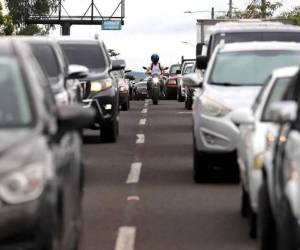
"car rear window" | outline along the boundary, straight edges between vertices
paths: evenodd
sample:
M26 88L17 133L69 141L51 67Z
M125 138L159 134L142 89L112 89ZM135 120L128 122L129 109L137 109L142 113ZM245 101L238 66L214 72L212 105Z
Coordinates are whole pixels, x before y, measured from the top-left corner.
M72 64L77 64L86 66L90 71L94 71L101 72L106 70L108 66L105 58L105 53L103 52L98 44L74 44L62 43L61 46L67 57L71 65Z
M51 78L56 78L62 73L60 69L58 60L54 51L50 44L39 44L35 42L31 43L30 44L34 54L50 81L51 83Z
M300 42L300 32L274 32L261 31L257 32L241 32L227 33L215 34L214 36L212 49L213 49L219 44L221 40L225 40L225 43L245 42L260 41L274 41L283 42L287 41L292 42Z

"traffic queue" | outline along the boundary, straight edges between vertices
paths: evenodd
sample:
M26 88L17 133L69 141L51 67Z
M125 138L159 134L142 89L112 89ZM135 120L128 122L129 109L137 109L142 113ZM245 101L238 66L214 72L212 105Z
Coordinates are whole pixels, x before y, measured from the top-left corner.
M260 250L276 249L295 250L300 248L300 177L299 173L300 155L299 109L300 91L300 28L285 24L261 21L256 22L234 22L220 23L212 27L206 43L197 45L197 56L194 72L182 76L179 89L183 86L185 91L179 90L178 101L187 101L188 90L192 95L193 145L193 160L194 182L199 183L206 183L214 180L214 173L216 169L220 169L234 181L240 181L241 193L240 210L241 216L249 220L249 236L254 239L258 237Z

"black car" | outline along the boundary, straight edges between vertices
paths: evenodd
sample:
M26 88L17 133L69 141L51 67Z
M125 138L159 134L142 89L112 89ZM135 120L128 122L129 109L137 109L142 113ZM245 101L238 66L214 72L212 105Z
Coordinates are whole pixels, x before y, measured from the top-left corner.
M141 81L137 83L136 83L133 89L133 96L134 100L144 100L148 97L147 82L148 81Z
M66 249L70 250L77 249L80 230L81 179L80 164L80 153L73 150L66 150L63 139L64 134L68 131L75 131L91 122L93 118L91 110L86 110L79 106L57 106L48 81L35 58L27 45L19 40L9 39L0 39L0 131L1 135L0 180L0 249L28 249L43 250ZM80 148L80 141L78 137L78 148Z
M103 141L116 142L119 132L119 93L117 80L113 77L111 72L114 70L120 70L124 69L124 65L112 64L106 48L103 42L98 40L82 40L65 39L58 41L71 64L77 64L86 66L89 70L89 74L84 83L84 102L86 107L94 107L97 115L93 126L89 127L100 131L100 136Z

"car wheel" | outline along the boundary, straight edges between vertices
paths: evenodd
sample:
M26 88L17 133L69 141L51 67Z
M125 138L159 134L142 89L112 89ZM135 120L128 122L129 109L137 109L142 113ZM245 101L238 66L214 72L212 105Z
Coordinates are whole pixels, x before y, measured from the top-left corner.
M179 88L177 94L177 98L178 102L184 102L184 98L181 93L181 88Z
M297 232L293 231L298 227L294 224L296 220L293 218L291 209L289 203L287 199L284 199L281 204L280 206L280 210L282 215L278 220L277 229L277 240L278 238L277 245L277 250L297 250L297 237L296 239Z
M207 182L209 179L209 172L208 161L207 156L203 153L198 152L194 143L193 149L194 147L193 154L193 160L194 182L196 183L200 183Z
M264 182L260 190L259 195L259 206L258 221L258 225L260 241L260 245L259 249L261 250L265 250L276 249L276 227L274 218L272 213L271 208L270 200L267 187L267 184Z
M191 110L192 108L192 100L189 100L189 99L185 101L186 105L185 106L187 110Z
M129 99L127 99L126 102L121 105L121 110L124 111L128 111L129 109Z
M246 218L248 214L249 200L249 196L247 192L245 190L243 186L242 188L241 195L241 199L240 212L242 217L245 218Z
M248 217L249 233L249 237L252 239L256 239L257 237L257 215L253 210L251 206L250 201L248 203Z
M100 137L102 141L107 142L116 142L117 140L119 128L119 124L117 120L118 119L114 119L114 120L105 125L100 128Z

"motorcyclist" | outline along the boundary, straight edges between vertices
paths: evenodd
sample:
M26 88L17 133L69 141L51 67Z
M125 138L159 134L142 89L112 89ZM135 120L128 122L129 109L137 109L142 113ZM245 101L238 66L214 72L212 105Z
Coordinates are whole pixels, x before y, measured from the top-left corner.
M159 55L155 54L151 55L151 65L147 68L147 72L146 73L150 75L161 75L165 73L164 68L160 63L159 60ZM164 83L162 79L161 78L160 86L161 92L163 96L165 96L164 89ZM150 88L150 83L148 80L147 87L149 91Z

